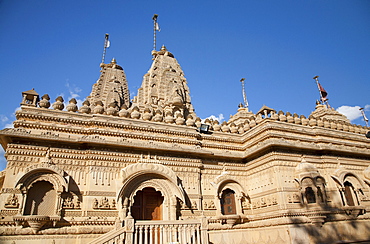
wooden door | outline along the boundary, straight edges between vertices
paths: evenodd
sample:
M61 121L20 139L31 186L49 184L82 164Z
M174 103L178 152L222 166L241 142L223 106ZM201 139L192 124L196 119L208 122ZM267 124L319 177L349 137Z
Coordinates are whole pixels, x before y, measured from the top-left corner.
M163 197L162 197L160 192L157 191L153 188L145 188L141 191L137 191L136 196L134 198L134 203L131 209L132 215L134 219L139 220L162 220L162 209Z

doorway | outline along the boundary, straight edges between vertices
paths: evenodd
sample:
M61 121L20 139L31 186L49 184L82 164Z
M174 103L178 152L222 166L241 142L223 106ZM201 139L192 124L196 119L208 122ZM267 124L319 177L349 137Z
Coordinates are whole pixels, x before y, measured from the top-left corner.
M134 202L131 208L131 212L132 216L135 220L162 220L162 206L164 198L161 194L161 192L157 191L154 188L148 187L137 192L134 198Z

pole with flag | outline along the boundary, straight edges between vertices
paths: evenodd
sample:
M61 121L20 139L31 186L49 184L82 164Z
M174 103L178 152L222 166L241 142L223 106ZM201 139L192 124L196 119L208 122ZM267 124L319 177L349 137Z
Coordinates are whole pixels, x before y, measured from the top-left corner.
M248 112L249 104L247 100L245 89L245 85L244 84L245 78L243 78L239 81L242 83L242 91L244 103L244 107L248 109L247 110Z
M368 122L369 120L366 116L364 110L364 108L360 108L359 110L361 111L362 115L367 127L368 127Z
M153 51L156 51L156 32L161 30L160 29L160 28L157 21L158 15L156 14L154 14L152 20L153 18L153 28L154 34L153 32L154 36L153 47Z
M320 95L321 104L322 104L326 103L329 107L328 101L328 97L327 99L328 94L325 90L321 85L318 80L319 76L316 76L312 78L316 81L316 82Z
M104 50L103 48L102 63L106 62L105 61L106 49L110 47L109 34L106 33L105 35Z

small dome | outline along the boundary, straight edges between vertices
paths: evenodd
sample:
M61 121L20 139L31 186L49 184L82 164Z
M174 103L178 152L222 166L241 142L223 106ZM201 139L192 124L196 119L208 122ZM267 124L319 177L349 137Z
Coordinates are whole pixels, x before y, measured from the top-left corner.
M315 177L319 175L319 171L318 170L313 164L306 162L306 160L302 157L301 163L298 164L295 169L295 172L298 177L302 179L303 178L308 176L309 177Z
M295 172L298 173L318 173L318 169L313 165L310 163L305 162L301 162L300 165L299 163L295 169Z

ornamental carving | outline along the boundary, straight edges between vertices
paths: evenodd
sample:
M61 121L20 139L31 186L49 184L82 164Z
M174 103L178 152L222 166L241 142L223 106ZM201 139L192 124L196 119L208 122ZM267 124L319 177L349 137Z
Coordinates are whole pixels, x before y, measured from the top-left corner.
M76 196L69 195L64 198L63 197L63 201L62 205L64 209L80 209L81 207L81 203L78 197Z
M19 203L18 196L14 194L13 194L9 196L6 201L4 206L7 208L17 208L19 207Z
M102 197L100 200L100 202L96 197L93 201L93 209L116 209L116 200L114 199L109 199L106 197Z

